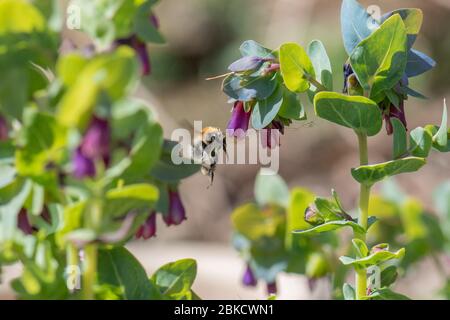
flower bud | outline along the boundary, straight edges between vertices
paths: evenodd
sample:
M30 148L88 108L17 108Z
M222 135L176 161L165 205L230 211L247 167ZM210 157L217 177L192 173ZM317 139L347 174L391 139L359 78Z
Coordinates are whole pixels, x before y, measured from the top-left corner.
M247 130L248 130L251 113L252 111L246 112L244 106L244 102L240 101L236 101L233 108L231 118L228 124L227 129L232 131L232 135L238 138L242 138Z
M184 220L188 219L186 217L185 209L182 203L179 193L176 191L169 191L169 212L165 215L163 215L163 219L167 226L176 225L181 224Z
M310 224L314 226L319 225L324 223L324 219L322 215L316 210L310 206L306 208L304 216L304 220Z
M0 141L3 141L8 139L8 125L6 119L2 116L0 114Z
M375 253L389 250L389 245L385 243L381 244L378 244L372 247L370 253L370 254L374 254Z
M136 233L136 238L141 238L145 239L145 240L155 236L156 234L156 212L152 212L145 222L141 225Z
M267 291L268 295L276 295L278 290L277 291L277 286L276 281L275 281L271 283L267 283Z
M82 179L87 177L91 177L95 176L96 172L94 161L87 157L83 155L82 151L81 153L81 147L77 148L72 158L73 173L74 177L78 179Z
M246 56L231 64L228 68L230 71L238 73L250 71L255 71L259 69L265 61L265 59L255 56Z
M94 116L83 138L82 142L80 146L81 153L86 157L93 160L102 159L106 162L109 158L110 146L110 127L108 121Z
M21 209L21 210L18 215L17 220L17 226L24 234L29 235L33 233L36 229L32 226L28 218L27 212L25 209Z
M270 124L270 125L266 127L262 134L261 139L262 137L262 144L263 148L267 148L272 149L276 146L280 146L280 134L284 134L284 125L281 121L275 120Z
M257 280L252 270L248 264L242 279L243 286L254 287L257 285Z

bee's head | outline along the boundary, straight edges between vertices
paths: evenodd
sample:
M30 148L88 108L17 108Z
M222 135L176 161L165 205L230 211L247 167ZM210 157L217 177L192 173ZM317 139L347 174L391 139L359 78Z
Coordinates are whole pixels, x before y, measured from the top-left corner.
M205 131L203 137L205 142L209 144L215 142L220 143L223 141L224 137L222 132L218 129L214 128L210 128L209 130Z

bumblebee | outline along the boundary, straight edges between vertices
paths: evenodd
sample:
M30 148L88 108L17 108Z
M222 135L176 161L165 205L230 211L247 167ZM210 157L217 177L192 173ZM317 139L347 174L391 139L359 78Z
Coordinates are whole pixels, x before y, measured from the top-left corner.
M226 154L226 137L219 128L211 127L205 127L199 132L195 138L194 143L194 157L199 160L199 163L201 163L201 170L202 174L210 178L210 183L209 187L213 184L214 176L218 161L219 161L219 153L222 149Z

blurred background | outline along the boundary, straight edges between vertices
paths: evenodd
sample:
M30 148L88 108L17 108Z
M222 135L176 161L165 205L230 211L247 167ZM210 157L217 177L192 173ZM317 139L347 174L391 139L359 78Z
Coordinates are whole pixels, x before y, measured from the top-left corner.
M334 72L335 90L343 88L342 65L347 60L340 33L340 0L162 0L155 9L168 45L150 47L153 72L144 82L138 93L156 107L168 139L173 129L200 119L204 125L226 128L231 109L226 97L221 91L221 80L204 81L208 77L226 73L228 65L239 57L238 45L245 40L252 39L270 48L277 48L283 41L297 42L305 47L312 39L320 39L325 45L331 60ZM199 174L181 184L181 194L189 219L179 227L168 228L159 220L157 237L145 242L134 242L129 246L150 273L162 264L180 258L191 257L198 260L199 270L194 288L201 297L207 299L265 299L265 288L249 289L241 287L240 280L244 265L230 244L231 230L230 215L234 208L253 199L254 179L259 169L258 165L225 165L219 167L213 187L207 189L208 179ZM353 208L357 200L358 186L352 179L349 169L358 165L355 135L349 130L331 125L315 117L312 108L307 105L308 121L294 123L281 139L280 174L291 187L300 186L308 188L322 196L328 196L331 186L335 188L343 199L345 207ZM432 123L438 124L441 118L443 97L450 97L450 0L401 0L379 1L361 1L365 6L378 5L384 12L403 7L418 7L424 11L424 24L415 47L435 59L438 67L425 75L413 80L411 87L429 96L428 100L409 99L406 109L410 128ZM435 187L450 178L450 160L447 154L432 153L427 166L414 175L403 175L396 180L407 193L419 199L432 211L432 192ZM439 279L426 260L398 283L397 290L414 298L432 298L439 285ZM307 286L307 280L298 276L283 276L279 282L279 298L294 299L329 298L326 280L311 293ZM391 138L382 133L378 137L370 139L370 159L372 163L386 161L391 158ZM4 274L7 279L15 276L17 271L12 268ZM7 290L2 283L0 290Z

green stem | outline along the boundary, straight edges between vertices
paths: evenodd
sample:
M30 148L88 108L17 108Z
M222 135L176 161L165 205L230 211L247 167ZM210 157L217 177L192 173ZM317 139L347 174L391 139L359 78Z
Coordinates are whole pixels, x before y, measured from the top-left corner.
M97 244L94 243L86 245L85 249L85 264L84 269L83 286L84 300L94 300L94 286L96 281L97 267L97 259L98 251Z
M317 88L319 92L324 91L328 91L328 89L322 84L313 77L309 75L305 75L306 79Z
M359 209L359 213L358 222L360 226L362 226L365 231L367 229L369 208L370 191L370 187L364 184L360 184ZM355 288L356 286L356 299L359 300L366 295L367 287L367 274L366 269L361 269L356 271ZM368 156L367 135L363 134L358 134L359 150L360 165L368 165ZM361 234L359 233L354 235L355 237L365 242L366 240L366 233Z

